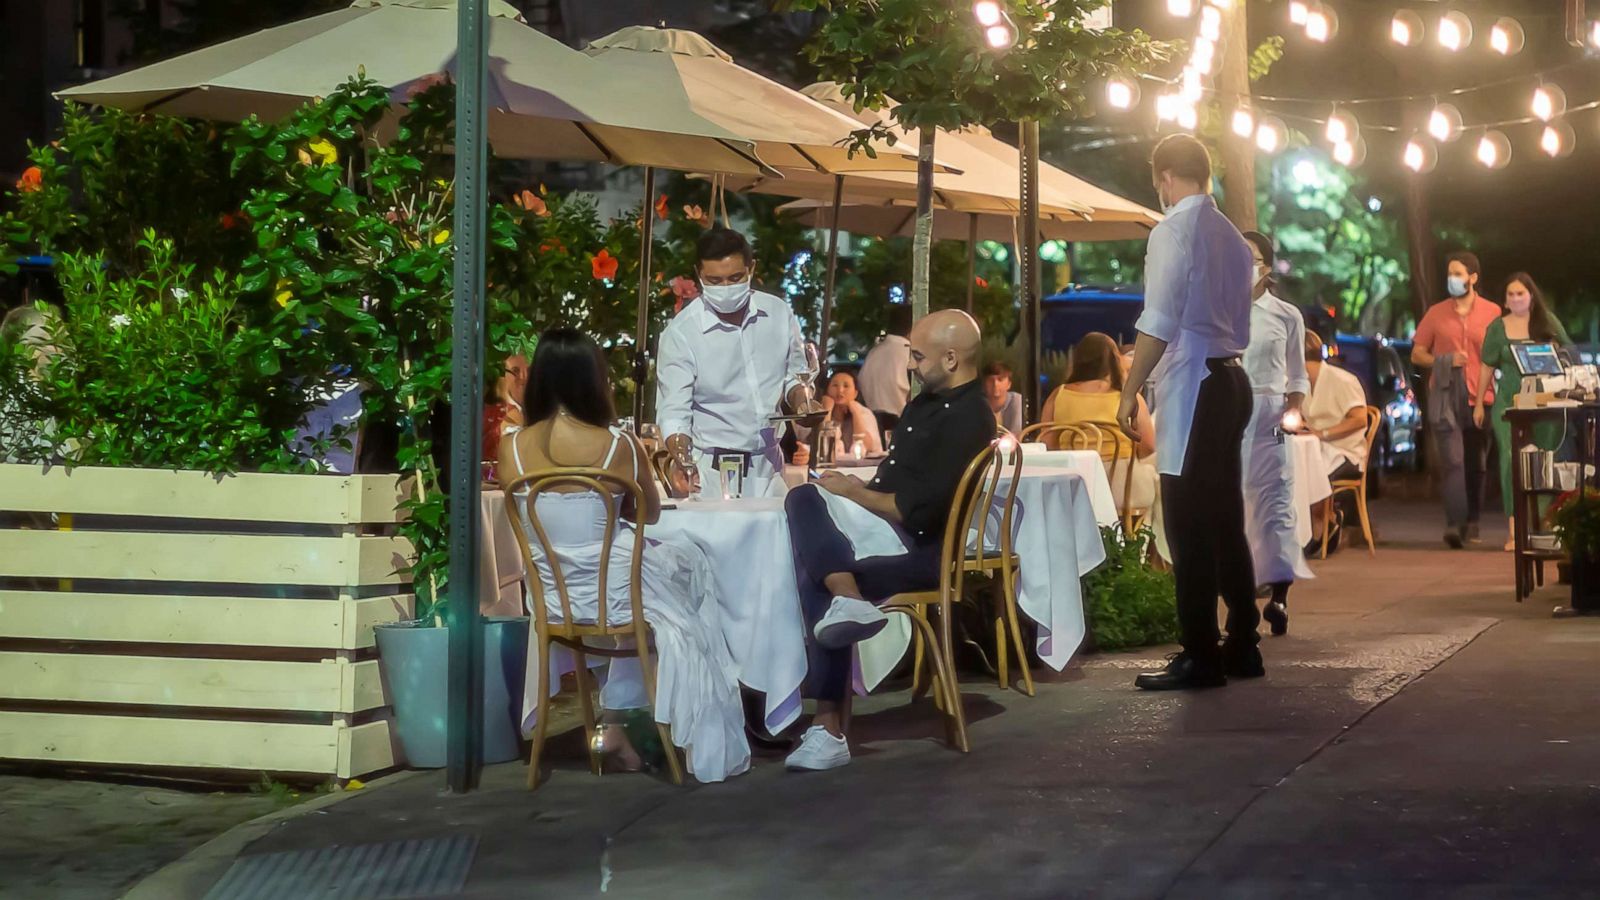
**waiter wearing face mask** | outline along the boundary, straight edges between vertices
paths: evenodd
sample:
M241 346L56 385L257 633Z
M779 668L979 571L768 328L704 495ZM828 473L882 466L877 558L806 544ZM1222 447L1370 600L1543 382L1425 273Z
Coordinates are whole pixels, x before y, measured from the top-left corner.
M1134 683L1146 691L1220 687L1231 677L1249 678L1263 675L1251 551L1245 529L1241 449L1251 412L1251 386L1240 362L1250 338L1252 267L1249 245L1218 208L1211 195L1212 173L1208 150L1191 135L1171 135L1158 144L1152 156L1153 182L1167 217L1150 233L1147 246L1145 307L1138 321L1134 358L1119 404L1118 421L1126 433L1138 437L1138 391L1153 376L1157 451L1163 513L1173 566L1182 650L1163 671L1140 674ZM1228 639L1221 646L1216 609L1219 593L1228 606Z
M1450 297L1431 306L1415 330L1412 360L1419 368L1430 371L1426 419L1437 448L1442 471L1440 484L1446 507L1445 544L1459 550L1467 541L1477 541L1487 445L1487 431L1475 423L1471 410L1481 390L1488 392L1485 401L1493 399L1493 385L1481 385L1476 373L1480 372L1482 349L1489 326L1500 316L1500 308L1476 292L1481 270L1478 258L1470 252L1454 252L1448 257L1447 284Z
M1302 545L1296 534L1292 472L1283 432L1300 430L1303 422L1301 408L1311 387L1304 358L1305 326L1299 309L1276 296L1271 289L1275 254L1271 239L1257 231L1244 232L1254 263L1249 342L1242 361L1253 392L1252 413L1242 448L1246 528L1250 541L1256 585L1271 589L1263 614L1276 636L1287 632L1288 619L1286 603L1290 586L1295 580L1314 577L1306 566Z
M726 228L712 228L698 240L696 272L702 290L697 301L686 305L662 332L657 360L657 418L672 460L673 488L676 494L698 491L708 497L721 497L723 473L728 471L742 497L783 495L782 457L770 418L784 402L795 411L814 415L819 409L798 377L808 370L800 326L789 305L776 296L752 289L752 249L742 234Z

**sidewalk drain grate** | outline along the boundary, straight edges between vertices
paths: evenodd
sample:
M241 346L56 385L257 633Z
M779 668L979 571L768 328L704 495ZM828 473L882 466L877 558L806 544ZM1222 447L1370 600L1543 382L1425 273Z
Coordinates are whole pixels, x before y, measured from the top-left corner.
M476 835L449 836L244 856L236 860L220 881L205 896L207 900L394 900L458 895L464 885L479 841Z

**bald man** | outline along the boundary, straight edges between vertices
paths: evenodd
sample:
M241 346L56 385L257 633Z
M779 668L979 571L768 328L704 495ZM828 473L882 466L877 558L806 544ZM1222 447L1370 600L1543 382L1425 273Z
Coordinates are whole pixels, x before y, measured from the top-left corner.
M908 368L924 389L906 405L887 457L870 482L834 471L787 494L786 506L803 614L808 628L808 695L817 701L817 716L786 764L790 769L818 771L846 765L851 757L842 725L848 705L853 644L879 633L888 621L876 604L897 593L937 588L941 545L949 510L967 465L995 438L996 425L977 374L981 339L977 324L964 312L949 310L929 314L911 330Z

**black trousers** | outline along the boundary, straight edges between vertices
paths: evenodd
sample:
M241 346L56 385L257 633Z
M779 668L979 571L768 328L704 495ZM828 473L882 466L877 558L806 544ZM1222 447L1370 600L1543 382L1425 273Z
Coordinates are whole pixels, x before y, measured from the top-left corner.
M1487 456L1492 437L1492 429L1473 426L1469 413L1462 435L1464 460L1464 474L1466 482L1466 508L1467 524L1476 526L1479 522L1485 485Z
M1209 360L1209 376L1201 383L1181 476L1161 475L1162 498L1167 537L1172 556L1183 650L1202 664L1215 664L1220 660L1216 604L1219 592L1227 603L1229 643L1244 647L1258 643L1259 612L1256 605L1253 562L1245 528L1241 450L1252 407L1250 385L1244 370L1235 361Z
M804 695L816 700L843 701L850 689L852 648L828 649L817 645L812 629L826 613L835 595L823 583L829 575L848 573L854 575L864 597L875 604L901 592L929 590L939 585L940 544L914 545L909 552L898 556L857 558L850 542L839 530L826 508L821 488L809 483L788 493L785 504L808 649L808 672Z

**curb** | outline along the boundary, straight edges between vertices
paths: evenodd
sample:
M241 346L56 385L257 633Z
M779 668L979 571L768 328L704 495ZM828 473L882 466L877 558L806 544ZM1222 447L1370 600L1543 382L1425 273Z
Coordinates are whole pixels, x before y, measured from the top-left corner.
M393 773L370 782L360 791L341 791L323 796L240 823L145 877L122 895L123 900L176 900L202 897L221 877L245 848L284 821L315 812L348 799L428 774L430 770L414 770Z

